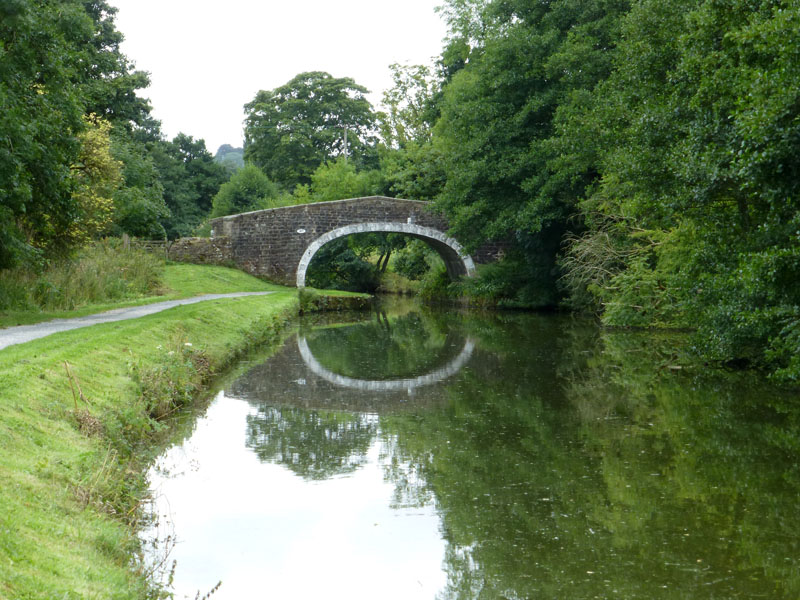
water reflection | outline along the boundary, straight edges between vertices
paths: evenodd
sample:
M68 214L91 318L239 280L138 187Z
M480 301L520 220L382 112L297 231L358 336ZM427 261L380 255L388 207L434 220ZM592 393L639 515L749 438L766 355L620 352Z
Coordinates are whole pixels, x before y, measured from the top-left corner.
M443 383L458 372L469 362L475 342L454 330L449 331L429 315L414 312L390 318L383 312L377 312L374 319L342 327L323 327L297 335L295 344L289 343L269 361L253 369L231 386L230 395L250 401L256 411L248 416L247 444L260 459L282 465L304 478L315 480L351 473L365 463L367 454L379 430L379 415L420 406L428 407L438 398L443 402L446 395L443 387L414 401L417 388ZM382 373L395 379L362 379L357 375L374 376ZM322 360L353 376L342 375L323 365ZM312 347L321 356L321 360L313 354ZM461 351L451 356L460 345Z
M333 372L325 368L314 356L310 349L305 337L297 337L298 348L305 364L310 372L338 386L371 392L395 391L400 390L411 392L417 388L441 382L460 371L469 359L474 349L474 340L467 339L462 350L456 358L446 365L427 374L411 378L406 378L386 380L367 380L344 376Z
M247 447L252 449L261 460L281 464L297 475L310 480L320 480L353 472L365 464L367 453L378 430L378 420L367 415L325 411L311 411L296 407L262 406L247 416Z
M303 535L293 536L282 511L254 514L242 538L255 528L263 532L259 547L249 550L287 568L279 543L311 553L303 560L310 574L321 568L342 580L363 578L364 571L390 573L387 583L373 578L366 586L328 587L328 597L483 598L800 598L800 518L798 457L800 448L800 413L795 396L779 392L748 374L728 374L680 365L680 336L600 332L593 324L550 316L507 314L489 316L442 314L413 310L363 323L303 329L305 344L293 342L229 386L209 414L215 424L226 421L223 410L239 411L239 453L226 467L231 472L249 464L245 479L260 486L255 492L224 476L234 503L220 514L223 521L241 509L235 499L256 493L288 497L309 512L295 521ZM341 381L415 380L457 364L460 368L426 387L388 389L341 385ZM286 581L277 570L270 574L286 598L316 597L304 581ZM299 525L305 517L329 534L335 521L338 549L323 557L316 549L331 543ZM246 588L246 575L240 571L225 577L218 597L251 597L229 591ZM397 537L374 538L376 522ZM330 486L342 496L319 494L320 486ZM182 447L208 444L195 437Z

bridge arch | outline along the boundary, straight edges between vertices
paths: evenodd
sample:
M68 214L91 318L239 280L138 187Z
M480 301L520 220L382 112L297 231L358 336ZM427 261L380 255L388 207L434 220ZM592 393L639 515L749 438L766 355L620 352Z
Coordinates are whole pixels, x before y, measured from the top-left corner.
M459 243L439 230L414 223L386 222L357 223L336 228L320 236L310 243L303 254L297 267L296 284L298 288L305 287L305 281L308 268L316 253L326 244L336 239L358 233L402 233L421 240L425 242L437 252L444 262L448 273L451 278L455 279L461 276L473 276L475 272L475 266L473 260L463 249Z

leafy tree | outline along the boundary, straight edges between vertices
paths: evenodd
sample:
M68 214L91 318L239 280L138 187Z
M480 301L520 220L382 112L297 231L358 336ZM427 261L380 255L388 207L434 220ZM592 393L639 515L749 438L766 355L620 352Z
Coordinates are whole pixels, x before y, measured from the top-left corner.
M191 235L212 209L212 200L219 190L221 185L229 179L229 173L223 166L216 163L206 148L203 140L195 140L190 136L180 133L171 141L160 140L152 145L150 151L164 189L164 199L170 214L162 220L168 238L173 239L178 237Z
M80 143L75 134L83 128L81 121L83 110L80 96L75 93L71 69L78 60L79 49L73 38L91 35L91 21L76 3L65 3L59 16L51 5L37 8L31 1L18 0L0 4L0 39L3 43L0 58L0 136L0 222L0 267L7 267L22 258L30 258L36 249L53 250L66 243L65 236L74 214L69 170L80 152Z
M81 151L77 161L72 167L72 176L75 183L73 198L76 204L77 214L70 228L70 236L73 244L83 244L108 232L114 211L113 194L122 182L121 163L113 158L111 151L111 124L93 115L85 118L86 129L78 135L81 145Z
M259 91L253 101L245 105L245 159L262 168L270 179L290 189L299 184L309 183L311 174L319 165L345 154L344 137L347 132L347 153L359 166L374 160L373 135L375 119L370 103L365 98L367 90L349 78L335 78L325 72L308 72L299 74L286 84L271 91Z
M446 179L443 156L440 150L432 143L418 142L411 139L405 146L399 149L385 149L381 156L381 169L389 187L388 194L395 197L417 200L431 201L436 199L443 189Z
M472 248L489 238L504 239L511 237L516 242L517 264L528 269L524 277L513 284L528 289L521 293L537 303L550 304L557 302L555 258L570 217L576 213L576 200L598 177L596 165L580 163L578 169L562 169L562 153L553 147L560 136L555 121L558 108L587 94L611 72L620 16L628 9L626 0L598 0L578 3L564 0L538 4L513 0L505 2L477 3L449 3L455 20L464 23L463 32L453 38L463 58L465 43L468 50L463 63L445 86L440 106L441 116L434 130L434 141L442 160L446 181L437 203L448 215L454 234Z
M165 239L166 233L161 221L170 215L164 200L164 189L147 143L142 140L148 138L153 133L136 132L132 136L123 128L118 128L113 133L112 151L116 159L121 161L124 184L114 193L114 222L112 233L119 235L123 233L147 239Z
M89 59L80 63L80 76L86 97L86 112L99 115L115 124L119 123L128 126L133 124L140 125L148 119L151 108L148 101L136 95L136 90L148 87L150 82L148 74L142 71L134 71L134 65L121 53L120 45L124 38L123 34L115 28L114 19L118 9L110 5L104 0L86 0L81 3L94 23L94 32L90 39L86 41L83 48Z
M230 180L223 184L213 199L211 214L212 218L267 208L280 197L281 192L279 187L268 178L261 169L254 165L248 164L231 176Z
M404 66L395 64L390 66L394 86L383 93L383 101L386 111L378 114L382 142L381 149L381 167L390 186L390 192L399 197L422 200L433 200L440 192L446 180L440 154L432 143L432 128L439 115L437 106L441 96L441 81L433 75L428 67L422 65Z
M393 264L394 271L407 278L413 280L420 280L429 271L430 267L431 257L436 254L429 246L420 240L411 240L399 254Z
M342 157L333 161L322 163L311 175L311 180L309 200L315 202L327 201L369 196L377 193L380 186L380 173L376 171L357 171L355 165Z
M71 176L82 147L78 135L85 127L81 116L91 113L104 117L125 119L140 118L146 106L133 92L147 83L144 74L130 74L130 65L119 52L119 35L114 29L113 10L103 1L87 2L76 0L8 0L0 5L0 136L0 230L0 267L10 266L21 260L29 260L38 253L53 255L68 249L73 240L69 232L80 211L72 192L76 183Z
M424 65L405 65L393 64L389 66L392 76L393 86L383 93L382 104L387 110L378 114L379 129L383 143L390 148L401 148L410 142L424 143L431 140L433 124L438 116L435 100L440 92L440 81L433 76L430 68Z

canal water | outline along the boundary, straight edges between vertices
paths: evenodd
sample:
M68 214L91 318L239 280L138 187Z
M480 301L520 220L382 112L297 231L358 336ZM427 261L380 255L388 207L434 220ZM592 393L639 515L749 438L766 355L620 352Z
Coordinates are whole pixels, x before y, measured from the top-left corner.
M681 355L685 337L647 333L602 332L594 323L554 315L439 312L406 303L360 315L305 322L270 358L244 364L241 375L227 383L183 440L167 450L150 472L157 523L145 535L159 542L150 559L174 566L172 585L176 598L195 598L221 584L212 598L485 599L560 598L800 598L800 404L796 395L779 392L752 374L734 373L692 364Z

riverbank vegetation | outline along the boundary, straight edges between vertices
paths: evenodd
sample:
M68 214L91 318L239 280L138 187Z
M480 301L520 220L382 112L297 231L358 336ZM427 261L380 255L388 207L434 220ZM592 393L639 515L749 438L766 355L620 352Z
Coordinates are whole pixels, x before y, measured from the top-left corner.
M57 318L71 318L117 308L214 293L262 291L266 290L285 291L284 287L263 282L240 271L220 267L165 263L163 256L132 247L125 247L120 240L112 238L93 243L78 250L71 256L52 261L41 271L20 266L0 271L0 327L31 324Z
M40 271L19 268L0 271L0 315L7 311L24 312L71 311L89 305L110 303L147 296L157 295L161 290L164 260L156 255L136 249L125 249L115 239L101 242L82 248L70 259L52 262Z
M178 295L192 295L197 289L180 287L182 282L217 292L241 291L243 280L253 289L276 291L268 296L219 300L187 306L135 320L93 326L90 335L81 329L5 349L0 355L0 446L0 507L0 598L128 598L159 597L145 565L135 558L140 550L135 528L144 514L140 507L148 492L144 472L166 427L164 418L194 401L213 377L249 348L274 341L299 308L296 291L269 285L232 269L169 264L162 282Z

